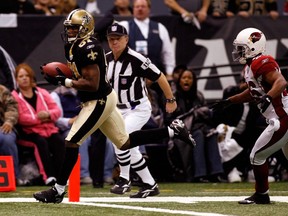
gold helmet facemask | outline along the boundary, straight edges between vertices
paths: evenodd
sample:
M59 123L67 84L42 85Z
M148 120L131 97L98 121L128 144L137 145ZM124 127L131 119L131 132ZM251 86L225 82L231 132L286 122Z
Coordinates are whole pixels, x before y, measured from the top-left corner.
M66 42L71 43L75 41L75 40L82 39L91 35L94 34L94 19L92 15L86 11L82 9L76 9L74 10L68 14L63 24L64 24L64 31L62 34L62 39ZM78 32L77 36L69 37L67 33L67 28L70 27L78 28Z

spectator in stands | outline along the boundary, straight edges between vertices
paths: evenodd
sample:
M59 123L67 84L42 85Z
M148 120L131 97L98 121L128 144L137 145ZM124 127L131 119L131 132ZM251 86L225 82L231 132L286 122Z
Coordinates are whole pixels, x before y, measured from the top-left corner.
M53 15L65 15L69 14L72 10L79 8L79 7L76 0L50 0L50 6L51 10L53 13Z
M279 13L277 7L277 1L275 0L263 0L259 1L249 0L237 0L235 1L229 1L228 7L228 11L227 12L233 15L233 14L237 14L238 16L245 17L249 17L253 15L269 15L272 19L276 19L279 17Z
M15 75L18 86L18 90L13 90L12 94L18 103L18 110L20 114L18 120L18 125L19 139L33 142L36 145L48 179L43 179L46 185L54 184L58 175L64 159L63 157L65 149L64 141L58 131L59 131L55 124L56 120L60 117L61 112L57 105L50 95L48 91L36 86L36 82L34 72L30 66L24 62L16 66Z
M101 13L101 12L98 6L97 1L98 0L77 0L77 5L78 3L79 8L81 8L85 10L95 16L96 15L102 14Z
M206 104L203 94L197 90L197 79L195 74L192 70L186 69L180 73L177 83L176 82L177 90L175 96L178 106L176 110L173 114L166 114L165 119L166 124L170 123L172 119L177 118L182 119L190 130L197 144L194 149L179 140L174 140L174 145L178 146L186 175L186 182L201 182L205 181L218 182L222 181L221 176L223 173L223 168L218 148L217 136L211 122L211 114Z
M0 3L0 13L7 13L24 14L36 14L40 12L36 10L32 2L28 0L1 0Z
M34 2L34 6L37 11L39 11L39 13L46 14L44 15L50 16L54 14L55 12L51 6L51 0L35 0Z
M12 58L1 45L0 47L0 84L4 85L7 88L11 91L16 88L16 83L14 75L15 67L16 65L13 59Z
M57 12L51 3L52 2L57 1L63 3L68 1L50 0L36 0L32 2L33 1L27 0L1 0L0 3L0 13L7 13L26 14L37 14L50 16L51 15L60 15L55 13ZM74 1L76 0L72 0L70 1Z
M13 97L12 97L11 93L5 86L1 85L0 86L0 101L1 105L0 110L0 155L3 156L13 156L14 171L17 185L19 186L24 185L27 183L20 179L20 175L19 162L18 151L16 141L16 131L14 127L16 124L18 120L18 108L17 103Z
M177 65L173 70L172 76L172 80L169 80L170 85L172 89L173 94L175 95L175 94L177 90L176 84L178 81L180 73L181 73L187 69L187 66L185 65Z
M174 15L180 15L183 19L184 22L188 23L192 23L193 21L193 17L195 17L199 20L200 24L206 20L209 7L210 3L210 0L196 0L198 1L185 0L179 1L181 0L164 0L164 3L171 9L171 13Z
M130 5L130 0L114 0L114 5L112 9L108 11L115 15L124 16L132 16L133 14L133 10L131 6Z
M229 13L228 10L228 5L230 0L211 0L211 2L209 10L209 14L210 14L214 17L220 18L222 17L226 17L233 16L233 14Z
M168 31L164 25L160 23L150 20L151 0L133 0L133 14L134 18L128 21L123 21L119 23L124 26L127 30L129 35L129 41L128 46L147 57L158 67L160 71L163 71L166 75L168 79L171 79L172 72L175 65L175 54L170 38Z

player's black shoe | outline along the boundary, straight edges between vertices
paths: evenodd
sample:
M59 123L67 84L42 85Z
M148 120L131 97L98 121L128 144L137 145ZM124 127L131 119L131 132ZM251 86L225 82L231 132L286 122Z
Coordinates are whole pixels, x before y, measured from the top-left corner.
M143 185L139 190L137 193L130 195L130 198L146 198L148 196L155 196L159 194L160 194L159 189L157 183L153 184L155 185L143 184Z
M118 194L123 194L127 192L131 191L131 181L124 179L126 178L119 177L119 178L116 183L110 190L111 193Z
M33 195L35 199L44 203L60 203L63 201L65 193L67 192L63 192L60 196L58 193L55 187L56 186L52 186L51 188L47 190L34 193Z
M270 204L270 198L268 194L260 194L255 192L253 195L245 199L238 202L240 204Z
M179 119L174 119L176 120L173 120L169 127L174 131L174 137L179 139L189 144L193 147L197 146L196 145L196 143L192 136L186 127L183 121Z

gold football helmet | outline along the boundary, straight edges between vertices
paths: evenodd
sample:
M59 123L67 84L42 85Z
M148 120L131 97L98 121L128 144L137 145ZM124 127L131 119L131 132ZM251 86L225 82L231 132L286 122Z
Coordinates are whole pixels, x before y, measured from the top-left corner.
M75 9L68 14L63 24L64 24L64 35L63 33L64 38L63 38L65 42L69 42L70 43L78 39L82 39L93 34L94 34L94 19L92 15L86 11L82 9ZM77 35L72 37L68 35L67 30L70 27L77 28L78 26L78 33Z

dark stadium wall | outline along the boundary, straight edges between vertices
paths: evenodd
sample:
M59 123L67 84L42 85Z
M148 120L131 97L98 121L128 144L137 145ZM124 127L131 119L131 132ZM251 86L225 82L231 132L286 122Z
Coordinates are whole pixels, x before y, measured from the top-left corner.
M244 28L253 27L260 29L265 33L267 40L267 54L271 55L277 59L280 65L287 68L288 28L284 28L288 22L288 17L284 16L279 17L276 21L266 17L255 17L246 19L238 17L227 19L218 19L208 18L207 22L201 25L201 31L194 26L183 23L180 18L169 16L153 16L152 19L163 23L167 28L173 42L177 64L185 64L194 69L200 79L198 85L199 90L203 92L206 98L212 100L222 98L222 90L229 85L233 85L237 83L242 66L233 62L232 61L231 53L233 48L232 43L238 32ZM39 65L53 61L65 61L64 56L63 44L60 34L63 30L63 23L64 17L59 17L29 16L16 16L14 24L9 26L5 26L6 22L1 24L1 17L0 22L0 28L1 34L0 41L0 45L4 47L17 63L26 62L32 66L36 73L38 83L44 81L39 71ZM102 17L95 17L96 22ZM215 75L215 79L206 79L213 77Z

